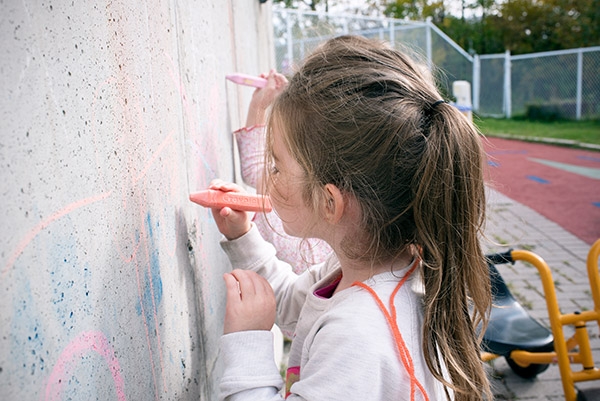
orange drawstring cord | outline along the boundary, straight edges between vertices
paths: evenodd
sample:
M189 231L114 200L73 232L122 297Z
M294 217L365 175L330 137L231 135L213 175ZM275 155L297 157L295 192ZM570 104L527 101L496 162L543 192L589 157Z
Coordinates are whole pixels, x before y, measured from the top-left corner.
M407 273L397 285L390 297L390 308L391 312L387 310L382 301L373 289L367 285L361 282L354 282L352 286L358 286L366 290L372 295L378 306L384 315L394 338L400 359L410 377L411 401L414 401L415 398L416 386L420 391L426 401L430 401L424 388L415 376L414 368L414 364L400 332L396 320L396 311L394 299L399 290L416 268L420 259L417 259Z

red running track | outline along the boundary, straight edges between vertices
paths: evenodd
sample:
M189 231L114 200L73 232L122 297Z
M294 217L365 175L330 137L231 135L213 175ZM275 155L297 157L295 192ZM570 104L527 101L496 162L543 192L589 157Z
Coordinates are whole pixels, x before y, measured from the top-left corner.
M495 189L512 199L529 207L562 227L590 245L600 237L600 152L563 147L559 146L490 137L485 139L484 145L488 158L487 182Z

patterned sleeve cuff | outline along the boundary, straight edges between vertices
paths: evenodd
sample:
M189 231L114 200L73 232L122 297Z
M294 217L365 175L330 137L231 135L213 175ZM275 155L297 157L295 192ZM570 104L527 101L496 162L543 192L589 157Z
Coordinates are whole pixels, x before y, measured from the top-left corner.
M244 127L234 132L239 152L241 168L242 178L246 184L256 188L260 176L262 171L264 158L265 138L265 132L264 125L256 125L248 128Z
M260 133L259 130L264 129L266 125L264 124L259 124L248 127L242 127L232 133L235 135L242 133ZM253 131L258 131L256 132Z

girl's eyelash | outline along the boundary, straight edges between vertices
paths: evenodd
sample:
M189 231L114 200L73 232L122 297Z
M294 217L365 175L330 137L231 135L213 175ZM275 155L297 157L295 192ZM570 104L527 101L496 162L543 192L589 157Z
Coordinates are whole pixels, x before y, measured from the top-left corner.
M269 168L269 172L270 174L274 174L279 173L279 169L277 168L275 164L271 164Z

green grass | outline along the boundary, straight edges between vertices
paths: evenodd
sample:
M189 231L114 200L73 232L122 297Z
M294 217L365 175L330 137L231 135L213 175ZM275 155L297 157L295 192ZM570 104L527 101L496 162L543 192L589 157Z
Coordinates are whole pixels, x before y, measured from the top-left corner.
M581 144L588 144L600 146L600 121L596 120L588 121L563 121L545 122L531 121L523 119L498 119L474 116L474 122L485 136L498 136L529 140L542 140L561 143L572 146L581 146Z

